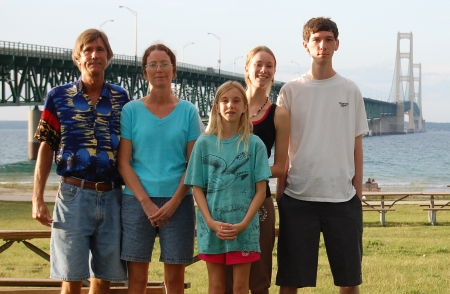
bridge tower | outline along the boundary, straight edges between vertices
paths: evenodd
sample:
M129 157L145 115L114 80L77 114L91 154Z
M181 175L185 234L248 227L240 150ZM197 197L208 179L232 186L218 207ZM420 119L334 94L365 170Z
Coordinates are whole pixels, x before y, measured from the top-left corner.
M410 103L409 118L408 133L413 133L415 129L414 124L414 95L415 97L414 88L414 84L413 61L413 36L412 32L408 33L402 33L398 32L397 37L396 69L395 67L396 76L395 80L396 90L396 102L403 102L400 96L401 86L401 82L408 82L409 86L408 96ZM400 39L409 39L410 43L410 48L409 52L403 53L400 52ZM403 75L401 68L401 59L408 59L408 71L407 75Z
M417 100L418 105L420 110L420 115L414 119L417 119L418 121L418 131L420 132L424 131L423 123L422 106L422 100L421 73L421 63L417 63L419 64L413 64L413 68L418 68L418 77L415 76L414 79L415 83L417 80L418 84L418 88L416 93L415 91L415 96L414 96Z

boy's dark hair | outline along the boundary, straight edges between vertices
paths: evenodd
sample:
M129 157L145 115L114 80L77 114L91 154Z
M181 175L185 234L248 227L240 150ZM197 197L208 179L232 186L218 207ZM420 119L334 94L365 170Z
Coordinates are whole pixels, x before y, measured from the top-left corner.
M308 42L311 35L316 33L320 31L329 31L333 33L335 39L337 40L339 34L338 29L336 23L329 18L321 17L316 17L318 18L313 18L311 19L304 25L303 30L303 41Z

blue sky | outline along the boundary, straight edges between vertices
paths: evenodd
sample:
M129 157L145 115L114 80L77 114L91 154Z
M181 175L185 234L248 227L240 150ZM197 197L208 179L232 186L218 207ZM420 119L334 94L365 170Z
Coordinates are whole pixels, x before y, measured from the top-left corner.
M76 1L56 0L0 0L2 15L0 19L0 40L66 48L72 49L76 38L84 29L95 27L110 19L115 21L105 23L102 28L108 36L115 54L134 55L135 29L135 19L131 12L118 6L124 5L138 13L138 55L140 56L147 47L157 41L163 42L176 52L178 61L182 60L183 47L187 44L193 42L184 49L184 62L201 66L216 67L218 56L218 40L207 32L213 33L221 38L221 70L233 71L234 60L236 72L243 73L244 58L249 50L256 45L266 45L273 50L277 58L276 80L286 82L307 71L310 63L309 57L302 47L302 27L308 19L318 16L331 17L338 25L340 33L340 47L334 56L334 67L341 74L352 79L360 86L363 96L386 100L391 90L394 71L397 41L397 32L412 32L414 37L413 62L422 64L422 101L424 118L431 122L450 122L450 59L448 55L450 40L446 35L446 30L450 25L450 1L442 0L419 1L415 0L342 1L338 0L307 1L289 0L268 1L236 0L221 1L209 0L160 1L110 0L80 0ZM29 107L0 107L0 120L26 120ZM402 52L409 52L409 44L406 40L401 43Z

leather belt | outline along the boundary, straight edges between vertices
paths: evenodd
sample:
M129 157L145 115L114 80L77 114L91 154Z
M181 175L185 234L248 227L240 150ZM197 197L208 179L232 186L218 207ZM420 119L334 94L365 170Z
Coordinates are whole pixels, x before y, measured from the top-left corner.
M92 182L72 177L61 177L61 182L68 184L86 189L94 190L100 192L110 191L114 189L115 188L121 187L121 183L119 182Z

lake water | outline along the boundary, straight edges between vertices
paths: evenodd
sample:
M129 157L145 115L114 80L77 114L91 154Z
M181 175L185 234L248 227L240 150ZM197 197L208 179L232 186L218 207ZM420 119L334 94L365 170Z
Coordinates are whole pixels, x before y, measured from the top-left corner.
M450 132L427 132L411 134L369 137L363 137L364 155L364 181L368 178L375 178L382 190L387 191L450 191L446 185L450 185ZM16 129L0 128L0 183L18 183L29 184L33 182L33 174L35 162L28 160L27 128ZM57 183L59 179L55 172L54 165L48 181L48 183Z

